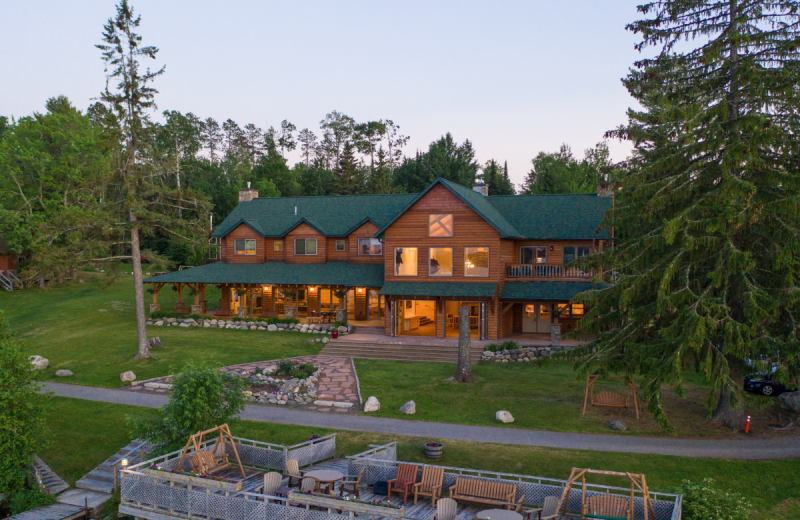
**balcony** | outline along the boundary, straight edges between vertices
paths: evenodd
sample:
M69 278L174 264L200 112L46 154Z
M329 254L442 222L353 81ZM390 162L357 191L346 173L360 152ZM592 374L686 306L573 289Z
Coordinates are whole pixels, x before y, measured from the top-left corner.
M580 268L555 265L515 264L506 264L506 278L513 279L548 280L567 280L582 281L591 280L593 276L592 270L585 270Z

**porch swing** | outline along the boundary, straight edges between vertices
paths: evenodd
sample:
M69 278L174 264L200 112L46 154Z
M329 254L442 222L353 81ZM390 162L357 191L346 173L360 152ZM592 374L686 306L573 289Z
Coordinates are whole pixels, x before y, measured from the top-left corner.
M640 406L635 382L631 378L627 385L628 393L625 395L619 393L606 391L594 394L594 383L603 376L595 374L587 374L587 380L584 392L584 398L583 415L585 415L588 402L593 406L615 408L629 408L631 401L631 394L637 420L639 417L639 410ZM621 376L606 376L612 379L626 379Z
M226 443L230 445L243 478L247 478L240 459L231 433L227 423L210 429L191 435L182 453L177 467L181 468L184 459L192 446L195 453L188 458L193 472L199 473L205 475L209 475L227 468L231 466L225 447ZM202 445L205 434L218 433L217 441L214 446L210 451L200 449ZM217 455L218 448L222 448L221 454Z
M643 499L643 520L656 519L656 515L644 474L588 469L573 468L558 504L556 511L563 510L563 514L566 519L568 505L574 483L579 479L581 480L581 519L614 520L633 520L635 508L635 490L640 491ZM630 498L610 493L593 493L588 497L586 482L586 474L626 477L630 478Z

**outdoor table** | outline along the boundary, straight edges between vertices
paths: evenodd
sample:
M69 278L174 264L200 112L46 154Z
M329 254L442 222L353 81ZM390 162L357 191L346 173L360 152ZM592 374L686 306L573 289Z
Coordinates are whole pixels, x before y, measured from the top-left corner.
M275 494L278 496L287 496L292 490L293 489L287 486L280 486L276 492Z
M479 512L475 517L482 520L522 520L523 516L519 513L513 511L502 509L492 509Z
M322 484L329 484L330 490L329 488L330 494L334 494L334 483L341 480L345 477L341 472L334 470L315 470L304 473L302 477L312 477L317 479Z

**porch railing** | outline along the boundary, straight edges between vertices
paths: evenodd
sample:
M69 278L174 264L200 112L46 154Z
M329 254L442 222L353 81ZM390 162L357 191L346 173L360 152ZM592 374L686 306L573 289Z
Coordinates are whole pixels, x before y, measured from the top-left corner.
M574 267L551 265L519 264L506 264L506 278L513 278L556 279L591 279L593 275L592 271Z
M532 506L541 506L547 496L561 496L566 484L565 480L515 474L442 466L444 470L442 496L447 496L449 488L455 485L456 478L463 477L479 480L502 482L517 485L517 495L514 501L524 498L523 503ZM399 463L396 459L395 442L357 455L347 457L349 462L348 474L358 474L364 467L362 482L371 485L378 481L386 481L396 478ZM655 520L681 520L682 495L649 491L655 512ZM630 498L630 489L626 488L586 483L587 496L606 494L617 494L626 498ZM567 507L568 511L580 514L581 486L576 486L571 491ZM637 490L634 502L634 520L644 520L644 499ZM418 479L420 479L425 464L413 463L418 465Z

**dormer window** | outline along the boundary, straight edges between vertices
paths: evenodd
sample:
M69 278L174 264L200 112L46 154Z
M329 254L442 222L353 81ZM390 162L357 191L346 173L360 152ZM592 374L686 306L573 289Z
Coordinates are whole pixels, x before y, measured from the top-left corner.
M297 255L317 255L317 240L314 238L309 238L307 239L295 239L294 242L295 249L294 254Z
M246 255L251 256L256 254L256 239L235 239L234 243L235 247L235 255Z
M369 238L358 238L358 255L368 255L373 256L382 255L382 244L379 239Z
M429 237L453 237L453 214L429 214Z

